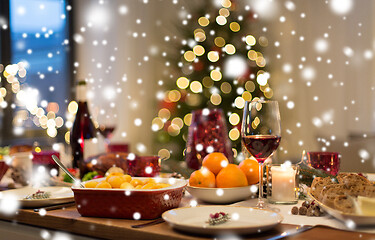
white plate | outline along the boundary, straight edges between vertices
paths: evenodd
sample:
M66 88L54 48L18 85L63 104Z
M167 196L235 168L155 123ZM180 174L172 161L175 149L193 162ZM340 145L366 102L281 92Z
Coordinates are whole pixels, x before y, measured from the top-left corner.
M254 195L255 197L256 192L254 193L250 190L257 186L256 185L254 186L250 185L250 186L231 188L207 188L195 187L188 185L187 187L187 191L196 198L209 203L217 203L222 204L231 203L243 200L248 198L252 195Z
M247 234L263 232L274 227L283 221L283 217L279 214L270 210L262 210L254 208L235 206L224 206L204 206L180 208L170 210L162 214L162 218L170 225L174 228L182 231L194 233L215 235L222 234ZM213 225L208 224L209 215L218 212L224 212L229 214L231 219L223 224Z
M364 226L375 225L375 216L367 216L363 215L353 214L344 213L340 211L330 207L324 204L318 200L308 191L308 196L318 204L322 209L335 218L348 224L349 223L351 222L355 224L355 226Z
M42 207L50 205L66 203L74 201L74 197L73 193L71 189L67 187L42 187L38 188L30 187L25 187L23 188L15 189L11 190L7 190L0 193L0 202L4 199L11 199L18 200L20 205L23 207L28 207L32 208L37 207ZM50 192L51 193L51 197L47 199L24 199L27 195L32 194L38 191L38 190Z

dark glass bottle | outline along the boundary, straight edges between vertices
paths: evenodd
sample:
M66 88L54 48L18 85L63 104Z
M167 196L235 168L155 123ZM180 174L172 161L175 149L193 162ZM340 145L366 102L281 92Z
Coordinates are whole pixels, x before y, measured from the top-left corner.
M90 115L87 102L86 91L86 81L79 81L77 88L77 96L78 108L71 132L70 139L70 143L72 148L73 160L73 168L79 168L81 175L85 172L84 153L85 147L85 143L88 144L96 139L97 135L97 131Z

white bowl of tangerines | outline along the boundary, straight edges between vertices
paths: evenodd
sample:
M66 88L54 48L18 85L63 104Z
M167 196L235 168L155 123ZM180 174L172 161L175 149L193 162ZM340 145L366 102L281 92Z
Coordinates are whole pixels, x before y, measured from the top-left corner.
M193 172L190 176L187 191L196 198L205 202L221 204L227 203L231 203L249 198L256 195L258 189L256 184L258 183L259 175L259 165L257 161L253 159L246 159L241 161L239 165L229 163L228 159L226 158L224 154L217 152L212 152L203 159L201 168Z

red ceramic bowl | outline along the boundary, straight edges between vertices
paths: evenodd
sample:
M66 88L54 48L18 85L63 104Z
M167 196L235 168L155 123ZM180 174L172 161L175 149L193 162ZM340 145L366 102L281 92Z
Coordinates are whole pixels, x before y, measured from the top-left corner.
M186 180L171 178L153 178L158 182L169 183L173 185L167 188L146 190L140 189L129 190L117 189L106 189L86 188L72 187L77 209L82 216L115 218L138 219L152 219L160 217L162 213L170 209L178 207L183 195L183 190L187 184ZM144 180L149 178L133 177L133 179L137 179ZM90 180L100 182L106 178L99 178L101 179Z
M6 163L5 161L0 161L0 180L1 180L9 168L9 167Z

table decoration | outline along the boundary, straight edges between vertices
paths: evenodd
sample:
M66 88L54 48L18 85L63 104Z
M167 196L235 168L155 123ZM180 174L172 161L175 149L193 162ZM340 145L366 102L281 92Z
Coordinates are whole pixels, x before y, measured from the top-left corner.
M227 213L222 212L218 212L214 214L210 214L208 221L207 221L209 225L215 225L222 224L230 220L230 215Z
M314 216L318 217L323 215L324 213L319 206L313 199L310 203L310 201L305 201L302 203L300 207L296 206L295 206L291 209L291 213L294 215L299 215Z
M305 150L302 151L301 161L296 164L298 166L299 172L299 183L307 186L310 187L314 179L314 178L318 177L327 178L327 177L331 179L331 181L337 182L337 180L336 175L333 175L324 171L325 170L313 168L308 162L308 160L307 155Z
M298 167L295 165L293 165L289 162L282 164L267 164L266 171L266 183L267 201L277 204L295 204L298 200Z

